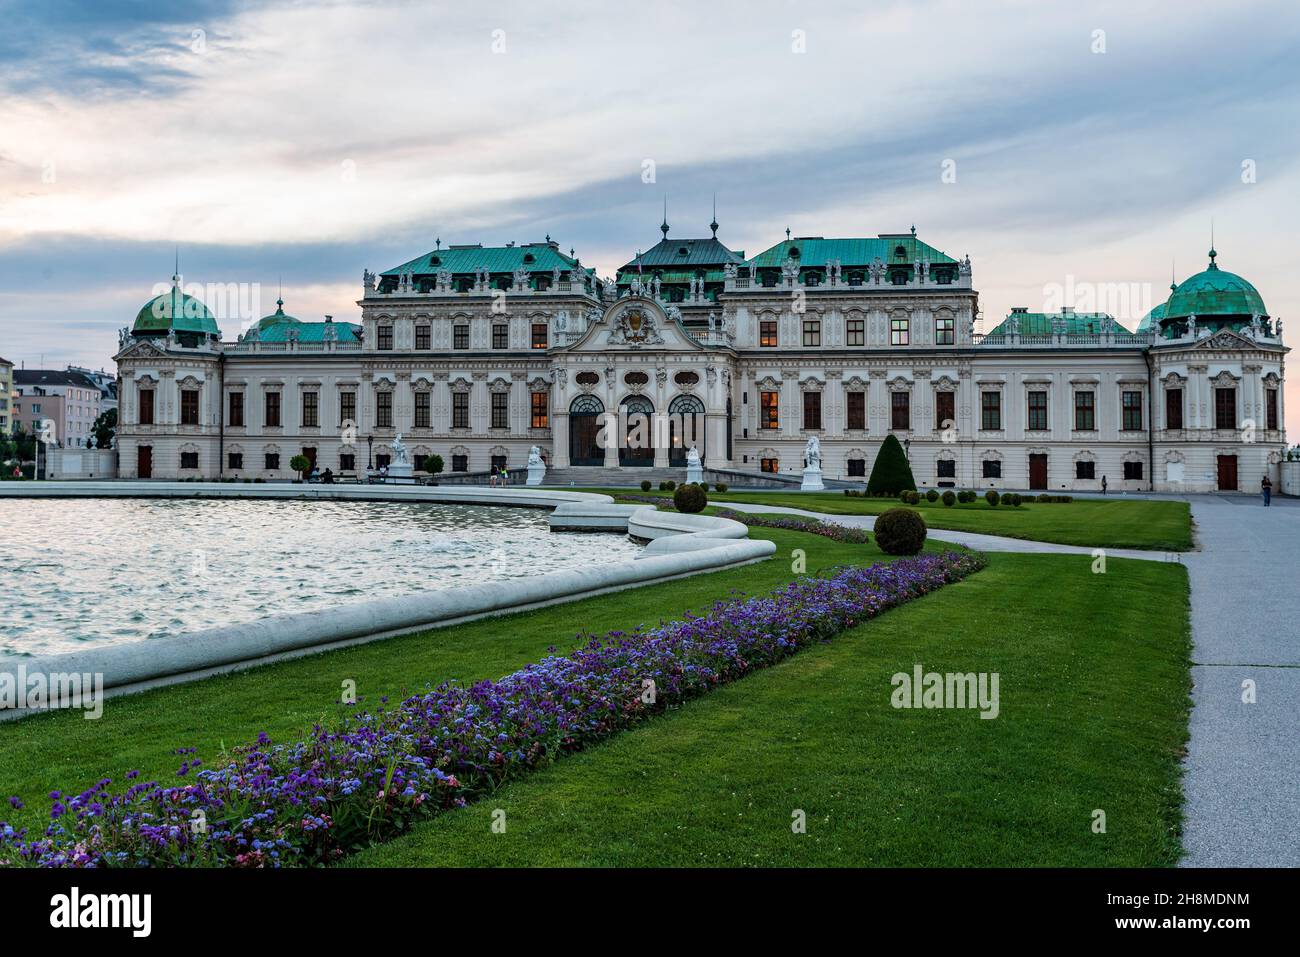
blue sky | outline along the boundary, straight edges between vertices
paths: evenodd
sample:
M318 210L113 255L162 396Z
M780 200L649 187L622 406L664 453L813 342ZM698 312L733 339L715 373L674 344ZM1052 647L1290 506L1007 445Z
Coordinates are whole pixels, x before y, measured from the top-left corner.
M1292 3L657 3L652 6L421 3L83 2L0 3L0 356L29 365L109 364L117 332L170 274L178 244L186 283L246 284L270 313L281 281L290 313L355 319L362 268L385 269L443 243L556 240L605 274L655 240L665 194L673 236L706 235L715 190L723 242L752 254L780 240L788 225L796 235L855 236L908 229L953 255L970 254L987 328L1013 305L1046 306L1056 288L1137 290L1133 316L1163 299L1172 267L1180 279L1204 266L1213 219L1220 264L1254 282L1274 315L1290 321L1300 300L1289 263L1300 210L1300 71L1295 70L1300 18ZM1288 409L1300 410L1299 384L1288 389Z

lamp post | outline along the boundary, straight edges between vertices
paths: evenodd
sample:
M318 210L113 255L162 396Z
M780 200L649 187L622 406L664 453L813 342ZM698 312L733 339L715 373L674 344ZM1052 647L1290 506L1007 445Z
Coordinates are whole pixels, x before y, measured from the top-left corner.
M367 436L368 450L368 471L373 469L373 434Z

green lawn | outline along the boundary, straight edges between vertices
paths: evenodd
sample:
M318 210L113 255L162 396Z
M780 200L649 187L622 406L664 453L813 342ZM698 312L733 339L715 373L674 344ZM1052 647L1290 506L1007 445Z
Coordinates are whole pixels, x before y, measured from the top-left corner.
M1181 565L1111 560L1106 575L1091 575L1088 557L995 555L981 573L687 705L503 789L484 802L422 824L405 838L354 857L356 864L1168 864L1176 860L1180 800L1178 756L1186 736L1189 678L1186 574ZM346 678L368 699L444 680L495 677L576 642L579 625L595 633L675 617L736 589L762 592L791 578L790 551L806 550L809 572L848 561L880 560L876 546L846 545L802 533L752 529L780 547L773 561L343 650L109 701L99 722L66 712L0 724L0 797L21 794L29 807L9 820L44 827L50 789L78 790L106 774L119 782L128 768L166 779L181 761L169 749L188 745L212 764L224 744L242 743L264 730L279 739L343 712L335 701ZM1001 717L987 722L972 711L897 711L889 707L889 676L918 662L928 670L995 671L1001 675ZM790 834L790 814L796 807L808 813L808 834ZM489 814L498 807L507 810L507 834L492 834ZM1107 811L1107 834L1089 832L1093 808Z
M1077 499L1072 503L1026 504L1019 507L990 506L981 498L976 503L948 506L923 501L917 508L931 527L1088 547L1123 548L1181 551L1192 547L1189 503L1169 500L1115 500ZM846 497L842 492L807 493L772 491L709 491L710 502L738 502L799 508L835 515L876 515L901 503L894 499ZM581 489L615 495L671 495L666 493L610 488Z

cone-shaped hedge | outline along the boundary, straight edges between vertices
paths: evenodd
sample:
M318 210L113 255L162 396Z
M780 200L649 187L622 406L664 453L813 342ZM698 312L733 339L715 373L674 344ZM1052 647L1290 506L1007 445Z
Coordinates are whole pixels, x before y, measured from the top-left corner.
M867 487L868 494L882 494L895 495L904 490L914 490L916 486L906 455L899 441L893 434L888 434L885 439L873 466Z

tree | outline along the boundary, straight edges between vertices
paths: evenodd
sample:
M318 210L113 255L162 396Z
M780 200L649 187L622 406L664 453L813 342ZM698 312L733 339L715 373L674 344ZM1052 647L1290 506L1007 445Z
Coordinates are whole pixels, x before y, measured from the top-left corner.
M444 468L444 460L439 454L432 454L425 459L425 470L431 474L435 475L441 473Z
M290 468L305 478L308 471L312 466L311 460L305 455L301 454L296 454L289 460Z
M905 452L901 444L893 434L888 434L884 441L874 463L867 485L868 494L881 494L896 495L904 490L916 490L916 484Z
M112 408L104 411L98 416L92 426L92 432L94 436L97 448L102 449L111 448L118 418L117 408Z

